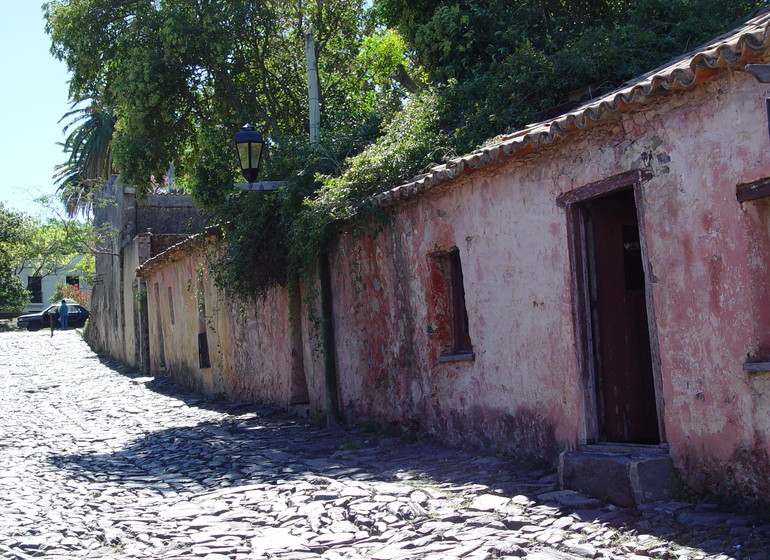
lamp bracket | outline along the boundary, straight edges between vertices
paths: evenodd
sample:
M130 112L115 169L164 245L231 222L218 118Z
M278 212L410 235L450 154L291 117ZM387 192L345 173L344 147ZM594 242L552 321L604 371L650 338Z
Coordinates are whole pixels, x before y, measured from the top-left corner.
M234 186L238 188L243 190L254 191L272 191L277 190L288 182L284 181L259 181L261 182L247 183L234 183Z

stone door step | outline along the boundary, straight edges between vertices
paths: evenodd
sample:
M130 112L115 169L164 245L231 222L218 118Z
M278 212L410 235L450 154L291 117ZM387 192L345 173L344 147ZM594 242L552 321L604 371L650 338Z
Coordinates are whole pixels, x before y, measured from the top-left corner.
M558 470L562 488L577 490L593 497L608 501L620 506L629 507L646 502L669 499L677 491L677 478L671 457L659 446L598 445L586 446L577 451L565 451L560 454Z

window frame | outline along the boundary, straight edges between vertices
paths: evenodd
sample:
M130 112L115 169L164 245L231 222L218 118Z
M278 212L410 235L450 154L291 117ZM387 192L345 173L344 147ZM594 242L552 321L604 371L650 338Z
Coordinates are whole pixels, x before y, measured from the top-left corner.
M475 357L469 326L463 270L459 250L456 246L447 251L433 254L434 265L439 270L445 284L441 291L445 293L446 311L437 315L436 320L440 322L449 334L449 343L438 357L438 362L474 361Z
M32 275L27 277L27 290L32 294L30 303L37 304L44 303L43 298L43 292L42 281L43 277L39 275ZM31 285L33 281L37 286L33 288Z

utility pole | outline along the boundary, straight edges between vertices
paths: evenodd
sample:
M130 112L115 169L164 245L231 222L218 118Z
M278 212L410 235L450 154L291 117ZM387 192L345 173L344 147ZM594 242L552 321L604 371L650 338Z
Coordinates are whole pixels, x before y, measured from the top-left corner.
M333 308L333 298L331 286L331 276L328 250L323 248L318 260L321 312L321 326L322 344L324 352L324 366L326 391L327 425L332 426L338 425L340 421L340 412L339 408L336 357L336 347L334 335ZM320 144L320 115L319 84L313 30L311 26L305 36L306 57L309 101L309 137L311 146Z
M306 59L309 100L309 127L310 145L317 145L320 141L320 113L319 86L316 55L315 53L314 34L311 26L305 36Z

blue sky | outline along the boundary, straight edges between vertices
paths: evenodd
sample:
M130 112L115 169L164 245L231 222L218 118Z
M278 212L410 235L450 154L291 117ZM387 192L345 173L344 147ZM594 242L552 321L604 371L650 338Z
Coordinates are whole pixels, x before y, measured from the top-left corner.
M58 121L69 109L66 66L52 57L49 52L50 42L45 32L41 6L43 0L0 0L0 66L2 73L0 80L0 190L0 202L13 209L37 215L41 209L31 200L37 196L54 193L55 188L51 179L54 165L64 162L64 155L57 143L63 141L62 126Z

